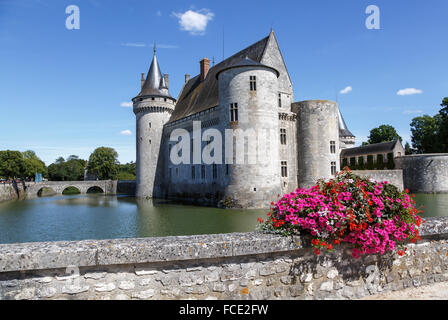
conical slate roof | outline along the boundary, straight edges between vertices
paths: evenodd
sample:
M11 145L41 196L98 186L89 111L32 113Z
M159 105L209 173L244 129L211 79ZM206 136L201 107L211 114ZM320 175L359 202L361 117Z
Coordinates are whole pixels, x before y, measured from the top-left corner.
M343 137L355 137L348 129L343 117L338 107L339 128L339 135Z
M164 78L159 65L156 54L154 51L154 56L151 65L147 74L146 79L138 96L152 95L161 96L171 97L167 89Z

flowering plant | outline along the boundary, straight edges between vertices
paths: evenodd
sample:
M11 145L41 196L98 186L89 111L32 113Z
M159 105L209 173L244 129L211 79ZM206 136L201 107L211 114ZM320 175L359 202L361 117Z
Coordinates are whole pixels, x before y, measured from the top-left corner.
M266 221L258 217L259 227L262 231L278 233L285 235L304 234L311 234L315 254L319 255L322 249L331 251L335 245L342 243L349 243L353 245L352 256L358 258L364 254L382 254L396 251L400 255L404 255L406 251L405 243L409 241L414 243L420 239L419 228L424 220L417 214L422 212L415 207L414 195L409 195L409 190L402 191L387 182L377 182L371 179L358 177L346 168L337 174L335 178L328 181L319 180L316 185L308 189L298 189L290 194L286 194L275 203L271 202L271 208Z

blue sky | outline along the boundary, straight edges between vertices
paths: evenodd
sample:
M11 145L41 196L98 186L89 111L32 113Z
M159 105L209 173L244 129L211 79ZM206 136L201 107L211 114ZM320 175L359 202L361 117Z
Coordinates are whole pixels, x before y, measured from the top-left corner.
M223 51L223 29L225 58L266 36L273 26L293 82L296 102L307 99L337 99L349 128L357 137L357 144L365 141L371 129L382 124L392 124L406 141L410 141L410 122L413 117L424 114L433 115L438 112L442 98L448 95L448 59L447 24L448 0L382 0L232 1L154 1L132 0L124 1L0 0L0 149L33 150L49 165L59 156L78 155L86 160L95 147L106 146L116 148L121 163L135 161L135 117L131 108L123 106L139 93L140 73L147 72L152 58L152 43L158 42L158 58L163 72L170 74L170 93L178 97L186 73L196 75L199 71L199 62L204 56L221 62ZM365 12L368 5L376 5L380 10L380 30L368 30L364 24L368 16ZM65 11L70 4L80 8L80 29L68 30L65 23L68 16Z

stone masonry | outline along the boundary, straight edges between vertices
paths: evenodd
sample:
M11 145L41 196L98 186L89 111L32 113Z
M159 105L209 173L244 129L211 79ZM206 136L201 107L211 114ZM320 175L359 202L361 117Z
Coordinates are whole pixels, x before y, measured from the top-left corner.
M448 281L448 218L429 218L422 231L422 241L414 245L408 245L408 255L401 257L389 254L383 256L373 255L358 259L352 258L350 247L340 246L331 253L315 256L307 238L297 237L284 237L259 233L242 233L158 238L63 242L29 243L0 245L0 299L132 299L136 300L157 299L353 299L379 293L398 290L437 282Z

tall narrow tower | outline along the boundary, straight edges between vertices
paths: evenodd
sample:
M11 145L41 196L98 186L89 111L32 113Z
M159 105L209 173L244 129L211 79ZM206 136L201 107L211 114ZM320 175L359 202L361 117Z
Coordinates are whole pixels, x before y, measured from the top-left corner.
M133 110L136 116L136 153L137 175L136 198L151 198L157 194L156 186L154 184L156 178L160 152L164 124L168 121L172 112L173 112L176 100L169 95L168 80L168 75L163 75L157 60L155 45L154 48L154 56L145 81L143 82L140 93L132 99L133 103Z

